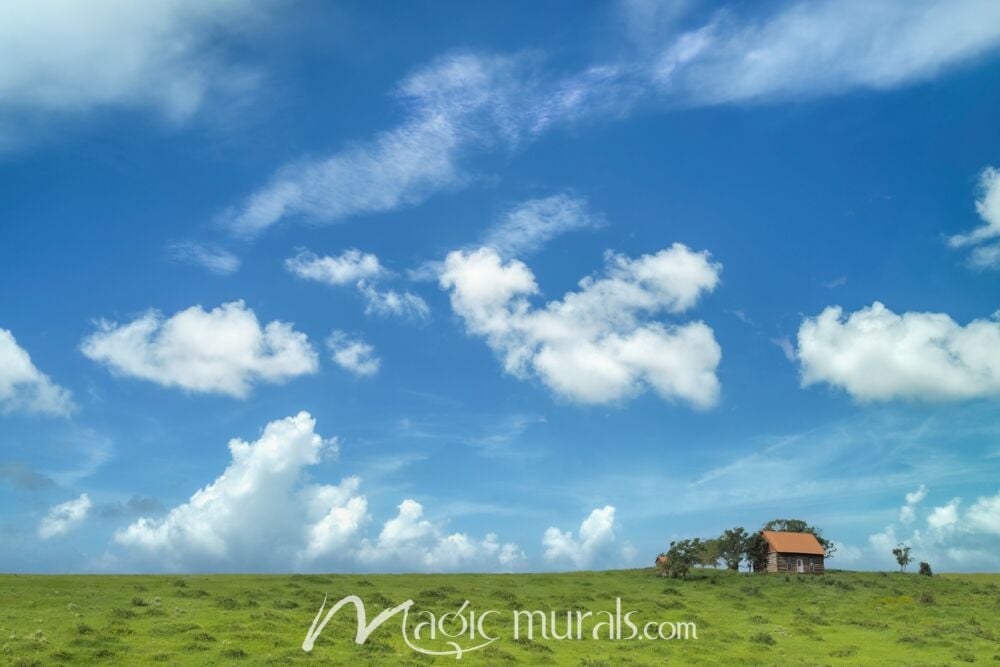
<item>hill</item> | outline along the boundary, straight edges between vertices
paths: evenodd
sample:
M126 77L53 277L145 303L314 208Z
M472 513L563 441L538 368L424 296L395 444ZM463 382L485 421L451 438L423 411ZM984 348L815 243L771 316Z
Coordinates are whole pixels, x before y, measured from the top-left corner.
M668 661L678 664L945 664L1000 661L1000 575L939 575L931 578L914 575L830 571L825 577L752 576L702 569L683 581L666 580L647 570L554 574L474 575L368 575L0 576L0 660L13 665L86 664L154 664L177 665L234 664L454 664L456 656L432 657L408 647L401 630L405 611L408 641L426 651L464 651L460 664L654 665ZM381 611L413 599L413 606L390 617L360 645L355 643L355 608L348 603L318 635L311 654L302 650L303 640L326 595L331 603L353 594L365 601L368 623ZM670 640L656 638L656 628L678 635ZM532 616L532 637L527 633L528 610L545 613ZM429 623L454 636L431 635ZM470 650L485 638L498 637L482 649ZM573 639L554 639L566 634L567 610ZM622 621L627 612L641 639ZM642 634L652 621L653 637Z

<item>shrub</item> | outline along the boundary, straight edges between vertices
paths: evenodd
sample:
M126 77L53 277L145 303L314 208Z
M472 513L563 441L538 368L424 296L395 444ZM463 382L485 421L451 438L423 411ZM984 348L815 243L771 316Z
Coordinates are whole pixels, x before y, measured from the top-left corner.
M929 591L924 591L919 595L918 599L920 603L925 604L934 604L936 600L933 594Z
M766 632L760 632L750 637L751 642L769 646L773 646L777 643L771 634Z
M930 565L926 562L919 562L919 574L926 576L932 576L932 570Z

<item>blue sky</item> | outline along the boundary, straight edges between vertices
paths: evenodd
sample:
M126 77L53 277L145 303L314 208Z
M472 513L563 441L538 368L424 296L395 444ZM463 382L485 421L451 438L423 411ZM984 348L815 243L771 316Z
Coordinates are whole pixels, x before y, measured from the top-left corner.
M0 242L0 569L10 571L408 571L576 569L647 564L670 540L788 517L806 518L839 544L836 566L886 568L897 540L939 570L996 571L1000 544L1000 172L1000 15L990 2L710 4L701 2L376 4L221 0L141 6L105 0L86 7L55 0L0 11Z

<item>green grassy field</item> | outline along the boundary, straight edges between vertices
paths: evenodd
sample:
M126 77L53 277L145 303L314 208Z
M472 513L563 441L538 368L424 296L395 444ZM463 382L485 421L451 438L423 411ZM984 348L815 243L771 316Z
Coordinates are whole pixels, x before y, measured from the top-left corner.
M465 654L460 664L652 665L657 664L921 664L1000 663L1000 575L944 575L931 578L896 574L832 572L823 577L751 576L701 570L685 581L664 580L648 569L564 574L479 575L406 575L0 576L0 660L11 665L87 664L168 665L253 664L404 664L455 663L455 658L429 657L412 651L401 640L401 616L390 618L361 646L354 643L354 607L345 607L324 630L311 654L301 651L302 640L325 594L334 601L353 593L365 599L369 621L381 610L412 598L415 611L453 612L468 598L469 609L502 611L491 618L487 631L501 638L482 650ZM542 640L514 640L512 616L515 609L612 611L618 597L639 621L691 621L697 623L697 640L678 641ZM419 620L411 613L411 626Z

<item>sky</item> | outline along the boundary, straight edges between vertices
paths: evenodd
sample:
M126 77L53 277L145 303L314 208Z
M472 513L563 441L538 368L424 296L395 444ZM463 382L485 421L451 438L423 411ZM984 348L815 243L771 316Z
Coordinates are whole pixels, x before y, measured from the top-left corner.
M898 541L939 571L998 571L1000 559L1000 5L987 0L833 1L721 4L693 1L429 3L208 0L202 3L44 0L0 6L0 509L0 570L13 572L312 571L356 572L569 570L648 566L670 541L783 518L805 519L838 545L829 567L887 570Z

